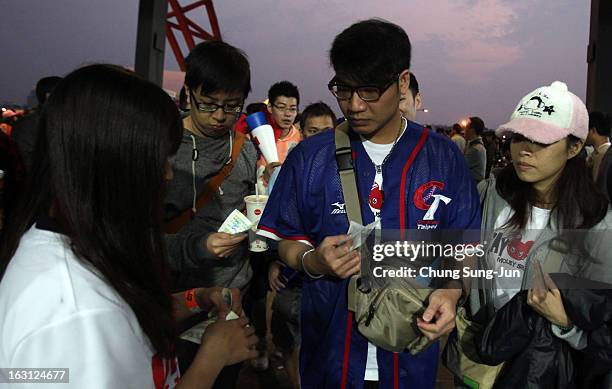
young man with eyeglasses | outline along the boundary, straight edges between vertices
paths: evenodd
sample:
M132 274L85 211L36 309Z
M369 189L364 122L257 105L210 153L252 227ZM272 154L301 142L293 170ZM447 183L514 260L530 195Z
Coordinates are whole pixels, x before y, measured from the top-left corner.
M367 20L352 25L337 36L332 45L330 56L335 75L328 85L349 125L353 163L364 225L379 219L383 230L414 230L419 228L450 229L479 228L480 221L478 194L460 153L447 138L425 130L421 125L403 119L399 108L400 96L409 93L411 44L403 28L383 20ZM302 323L302 345L300 357L301 384L303 389L348 388L434 388L439 347L437 342L416 356L406 352L395 354L376 347L357 331L357 324L348 310L347 289L349 277L360 272L360 253L350 250L352 242L347 233L349 225L336 161L334 130L302 141L289 155L278 177L259 226L271 238L279 240L279 255L288 265L303 272ZM415 319L419 329L428 339L436 339L452 330L457 302L462 294L460 282L433 291L423 315Z
M233 126L242 111L244 102L251 89L250 80L250 67L244 52L224 42L210 41L198 44L186 58L185 90L190 106L189 116L183 119L184 132L181 144L172 163L173 179L169 182L166 195L165 213L168 226L174 226L166 239L171 268L178 276L176 287L182 290L197 287L220 286L237 288L245 292L253 275L249 260L248 241L246 234L233 235L217 232L222 223L234 209L244 210L244 197L254 193L257 154L253 144L241 134L234 133ZM216 387L229 388L234 387L240 368L227 368L218 378ZM195 345L183 341L176 348L182 366L188 362ZM219 185L210 185L214 178L227 166L232 167L228 175L222 179ZM203 193L209 193L208 199L203 206L200 200Z
M268 163L262 154L257 161L257 179L258 193L264 194L268 192L268 184L275 169L284 162L289 151L301 141L301 134L293 124L297 117L300 97L298 88L289 81L281 81L273 84L269 89L267 107L272 126L275 130L275 134L279 132L276 145L279 161ZM260 352L259 356L253 360L251 364L256 371L268 370L269 360L264 337L266 332L265 320L259 320L266 317L260 313L265 310L265 299L267 288L268 263L277 257L276 250L272 249L254 258L254 267L252 296L261 296L262 298L254 301L253 322L260 337L260 343L257 347Z
M276 145L279 158L279 162L268 163L262 155L257 163L258 169L258 184L260 193L265 193L269 179L274 169L279 166L284 162L289 150L296 146L302 139L300 131L293 125L298 114L300 97L298 88L289 81L281 81L272 85L268 92L268 111L273 121L272 126L281 130L280 135L276 141Z

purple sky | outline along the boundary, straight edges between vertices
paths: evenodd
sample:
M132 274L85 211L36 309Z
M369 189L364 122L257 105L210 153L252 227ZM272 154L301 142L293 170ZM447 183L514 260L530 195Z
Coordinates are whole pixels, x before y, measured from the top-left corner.
M375 0L306 0L294 1L262 0L216 0L215 6L224 40L244 50L251 61L253 91L249 97L249 102L265 99L268 88L273 82L284 79L294 82L301 90L302 105L322 99L339 111L325 86L333 74L328 64L327 52L335 35L353 22L370 17L382 17L400 25L406 30L413 44L412 70L418 78L426 107L430 109L430 113L419 113L417 120L423 123L451 124L466 116L477 115L483 118L487 127L493 128L506 120L520 98L537 87L558 80L566 81L571 91L584 99L586 93L587 51L590 9L590 0ZM0 15L0 35L3 40L0 58L0 100L24 103L29 92L39 78L48 75L62 75L83 64L95 62L109 62L133 67L138 0L85 1L81 0L21 0L4 3ZM166 69L179 69L171 51L167 45Z

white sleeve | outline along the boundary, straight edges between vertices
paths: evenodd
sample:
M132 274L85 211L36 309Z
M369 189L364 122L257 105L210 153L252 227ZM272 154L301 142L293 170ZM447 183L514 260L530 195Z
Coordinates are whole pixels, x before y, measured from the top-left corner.
M267 192L267 186L265 182L263 177L265 169L265 165L261 166L257 166L256 178L257 176L256 182L258 193L262 194L266 194Z
M551 323L552 333L557 337L564 340L573 348L577 350L583 350L587 345L587 337L583 330L575 326L569 331L563 334L563 330L557 325Z
M13 354L9 356L10 368L69 368L69 383L60 385L39 383L33 384L33 388L40 389L46 388L51 389L63 388L78 389L153 388L152 359L152 352L143 342L140 327L133 329L133 319L130 321L125 313L118 309L82 311L60 322L51 324L40 329L29 335L16 345ZM16 384L14 389L23 389L27 387L23 384Z

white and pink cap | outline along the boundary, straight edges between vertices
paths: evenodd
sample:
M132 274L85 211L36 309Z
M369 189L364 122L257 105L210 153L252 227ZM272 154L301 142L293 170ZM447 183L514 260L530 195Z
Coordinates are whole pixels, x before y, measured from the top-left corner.
M586 140L588 133L588 112L583 102L575 95L569 91L566 84L556 80L549 86L540 87L522 98L511 116L510 121L498 127L495 135L500 136L510 133L517 133L535 142L546 144L552 144L570 135Z

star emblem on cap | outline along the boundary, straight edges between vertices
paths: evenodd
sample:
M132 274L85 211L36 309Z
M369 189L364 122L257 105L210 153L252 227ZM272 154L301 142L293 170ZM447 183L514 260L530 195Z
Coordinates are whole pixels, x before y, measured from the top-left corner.
M552 115L553 112L556 112L553 105L549 105L551 106L544 106L546 107L542 110L545 112L549 114L549 116Z

